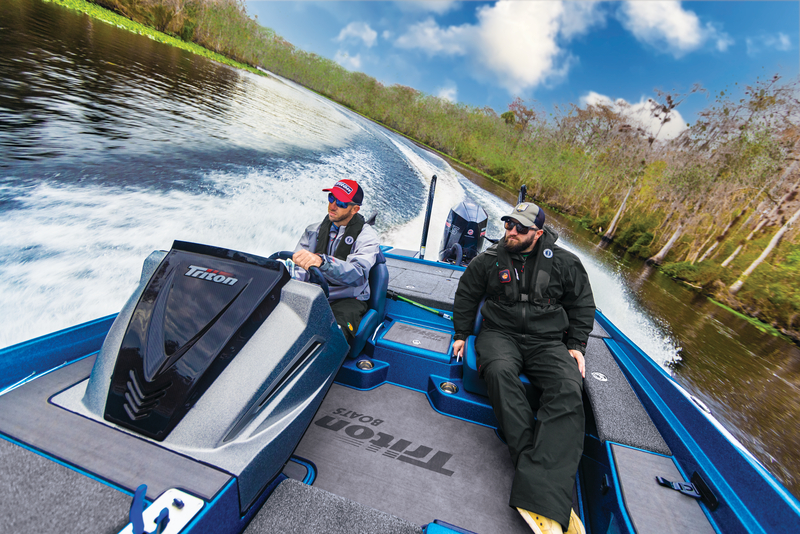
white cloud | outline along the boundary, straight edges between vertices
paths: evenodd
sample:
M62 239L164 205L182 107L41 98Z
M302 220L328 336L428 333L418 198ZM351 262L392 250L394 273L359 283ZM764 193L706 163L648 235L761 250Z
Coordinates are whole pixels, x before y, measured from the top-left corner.
M433 12L438 14L442 14L446 13L460 5L460 1L446 0L435 0L421 1L401 0L396 2L396 4L402 11L409 12Z
M788 51L791 47L790 39L787 35L780 33L777 40L777 44L776 49L784 51Z
M563 3L564 13L561 19L561 34L567 39L584 34L592 27L604 25L606 17L605 10L598 9L598 4L593 2L567 1Z
M717 30L715 26L709 23L708 27L712 28L714 37L713 37L716 41L715 46L719 52L726 52L729 47L735 43L734 39L727 34L719 30Z
M431 17L410 27L408 31L395 41L396 46L409 49L418 48L424 51L429 55L466 55L470 48L470 42L474 40L474 27L469 25L453 26L446 28L440 28Z
M334 57L334 61L339 64L343 67L349 70L355 70L360 69L361 65L361 58L359 53L354 56L350 56L348 53L338 49Z
M483 6L477 9L477 23L457 26L441 27L431 18L410 27L407 32L395 41L396 46L409 49L419 49L430 55L453 55L468 56L478 63L480 72L494 77L513 95L544 83L556 81L566 75L575 58L562 48L562 43L584 33L593 26L604 22L606 16L597 3L549 2L523 2L504 0L490 6Z
M707 23L704 27L695 13L684 9L679 1L628 1L623 3L618 12L621 23L640 41L659 49L667 48L669 53L678 58L701 47L707 42L713 42L718 50L724 52L733 42L731 37L717 28L714 24Z
M436 89L436 97L453 102L457 102L458 90L456 84L452 83L449 83L445 85Z
M746 39L747 55L754 56L767 49L774 49L780 51L787 51L792 48L790 39L788 35L779 32L777 35L764 35Z
M350 39L362 40L367 47L371 47L375 45L378 34L367 24L363 22L352 22L341 30L335 41L340 42Z
M635 127L641 127L651 135L658 134L658 140L666 140L676 138L686 127L686 122L677 109L673 109L670 114L670 121L661 126L660 119L652 115L653 104L643 97L638 103L629 103L623 99L612 100L609 96L590 91L579 99L580 105L583 107L604 105L621 114L629 120Z

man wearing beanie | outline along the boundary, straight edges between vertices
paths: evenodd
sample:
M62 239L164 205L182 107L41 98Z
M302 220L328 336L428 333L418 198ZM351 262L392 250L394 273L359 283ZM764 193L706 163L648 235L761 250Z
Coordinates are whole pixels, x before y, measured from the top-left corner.
M545 225L544 211L534 204L522 202L503 218L506 232L502 240L475 258L461 277L455 297L453 322L455 327L454 355L463 356L465 339L471 334L480 301L487 297L481 310L484 320L475 343L479 373L486 382L490 401L508 446L515 469L509 505L516 508L534 532L540 534L585 533L583 526L572 508L572 492L584 441L584 412L582 402L585 346L594 323L595 305L588 277L579 258L556 245L557 233ZM519 376L523 372L541 395L537 412L531 407Z
M315 223L308 226L297 245L292 260L305 271L313 266L319 268L329 284L329 302L336 320L349 342L357 331L361 319L368 309L367 301L370 297L369 274L380 250L378 235L371 225L365 223L363 216L358 213L364 197L363 189L354 180L340 180L332 188L322 190L327 193L328 211L321 223ZM307 279L307 273L301 273L300 279Z

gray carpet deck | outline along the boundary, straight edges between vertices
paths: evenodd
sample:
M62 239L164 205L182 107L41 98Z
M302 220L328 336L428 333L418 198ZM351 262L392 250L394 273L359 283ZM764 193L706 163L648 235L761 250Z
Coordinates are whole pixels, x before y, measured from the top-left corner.
M152 500L171 487L185 488L201 498L211 500L231 479L230 475L220 470L185 457L155 444L68 411L50 402L52 396L88 378L96 357L91 356L40 377L0 397L0 432L19 442L63 460L131 492L144 482L148 486L147 497Z
M0 530L4 533L71 534L87 533L116 534L128 523L128 512L133 498L100 482L50 460L0 437Z
M244 534L270 534L274 533L321 534L422 534L422 529L418 526L379 511L371 509L320 489L289 479L281 483L246 529Z
M600 338L590 337L587 344L586 357L586 369L584 387L591 402L599 436L602 442L611 441L671 456L671 451L645 410L605 343Z
M447 268L446 264L436 265L428 265L387 257L386 262L390 277L388 288L397 293L422 304L445 310L452 310L458 282L463 272L455 269Z
M531 531L516 511L507 505L514 471L507 448L497 437L493 429L439 414L433 410L424 394L388 384L369 391L361 391L334 384L294 454L316 463L318 471L314 486L374 509L382 511L417 525L423 525L438 519L478 533L523 533Z
M711 525L697 500L683 495L677 491L656 484L655 477L660 476L674 482L683 482L684 480L671 458L661 456L612 444L612 449L624 501L637 534L714 534L715 530Z

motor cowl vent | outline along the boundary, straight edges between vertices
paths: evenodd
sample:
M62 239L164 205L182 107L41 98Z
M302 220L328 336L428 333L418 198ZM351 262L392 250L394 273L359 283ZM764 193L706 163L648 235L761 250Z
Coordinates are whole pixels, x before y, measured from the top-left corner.
M127 383L127 389L125 393L126 402L123 406L127 414L132 421L147 418L158 405L159 399L165 395L167 390L171 385L171 381L154 392L146 394L143 392L134 370L130 370L129 375L130 379Z

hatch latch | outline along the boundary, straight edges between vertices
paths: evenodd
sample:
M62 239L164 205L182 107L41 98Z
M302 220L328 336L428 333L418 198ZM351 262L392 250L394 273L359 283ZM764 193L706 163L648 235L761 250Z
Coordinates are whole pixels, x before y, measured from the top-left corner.
M658 484L667 487L669 487L685 495L699 500L708 507L709 511L715 511L719 505L719 501L715 494L703 478L698 472L694 472L691 478L691 483L681 482L672 482L660 476L655 477Z
M656 476L655 478L658 484L662 486L668 487L690 497L701 499L702 497L693 484L684 482L673 482L666 479L664 477Z

